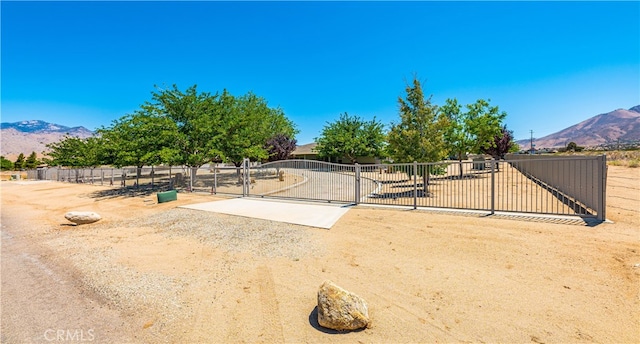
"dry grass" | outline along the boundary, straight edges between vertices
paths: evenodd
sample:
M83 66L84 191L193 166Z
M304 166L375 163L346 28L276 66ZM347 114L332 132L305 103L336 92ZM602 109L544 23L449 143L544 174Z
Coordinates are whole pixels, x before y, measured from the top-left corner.
M640 150L616 150L612 151L585 151L576 153L572 152L559 153L556 155L581 155L592 156L605 154L607 158L608 165L613 166L624 166L632 168L640 167Z

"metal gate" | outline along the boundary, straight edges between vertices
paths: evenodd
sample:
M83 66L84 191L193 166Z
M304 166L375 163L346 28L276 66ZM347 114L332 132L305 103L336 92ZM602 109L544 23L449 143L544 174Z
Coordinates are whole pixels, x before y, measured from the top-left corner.
M575 215L605 220L606 170L606 160L604 156L571 158L562 157L542 158L524 156L501 161L480 159L473 161L450 161L433 163L349 165L307 160L288 160L269 163L247 168L249 172L244 195L256 197L267 197L364 204L479 210L491 213L502 212L531 213L557 215Z
M255 197L266 197L309 200L330 202L357 203L358 188L363 188L356 173L356 165L347 165L309 160L285 160L283 161L272 162L249 168L249 174L248 195ZM369 188L373 187L375 183L371 182ZM367 183L363 186L367 189Z

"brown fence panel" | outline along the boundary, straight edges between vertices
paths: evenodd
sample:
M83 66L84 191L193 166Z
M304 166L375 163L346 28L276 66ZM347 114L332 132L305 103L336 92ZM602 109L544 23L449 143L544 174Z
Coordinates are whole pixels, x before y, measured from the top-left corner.
M595 212L598 219L604 220L606 208L605 200L606 194L606 156L560 156L554 157L530 155L521 155L513 154L506 157L507 161L516 169L528 178L557 194L557 197L564 198L576 208L581 207L585 211L578 215L588 215Z

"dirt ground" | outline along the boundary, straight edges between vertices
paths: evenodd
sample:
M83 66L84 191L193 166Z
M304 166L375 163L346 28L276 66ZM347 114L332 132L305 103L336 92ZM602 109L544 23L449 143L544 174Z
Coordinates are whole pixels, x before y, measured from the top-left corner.
M607 186L607 218L614 222L588 226L551 221L453 215L412 210L354 207L330 230L257 221L223 215L190 213L176 206L220 199L206 194L180 194L177 202L157 204L154 195L119 195L104 187L50 182L2 181L1 343L82 341L112 343L330 342L335 343L464 342L556 343L579 342L640 343L640 169L610 165ZM368 301L372 326L362 331L338 333L317 326L315 310L317 289L327 278ZM97 211L104 218L98 223L72 227L62 216L72 210Z

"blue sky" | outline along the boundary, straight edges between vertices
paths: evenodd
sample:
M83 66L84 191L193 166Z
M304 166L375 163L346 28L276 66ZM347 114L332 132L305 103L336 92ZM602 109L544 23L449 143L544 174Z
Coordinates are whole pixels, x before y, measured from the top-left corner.
M518 139L529 138L529 129L539 138L598 114L640 104L640 2L186 2L1 2L1 114L3 123L37 118L59 124L94 129L132 112L149 99L154 87L176 84L183 90L196 83L199 90L215 93L225 88L237 96L250 91L265 98L272 107L280 106L300 131L299 144L311 142L328 122L335 121L343 111L368 119L375 117L386 124L398 120L397 96L403 96L406 83L416 74L434 103L441 105L448 98L456 98L465 105L483 97L509 114L505 122Z

